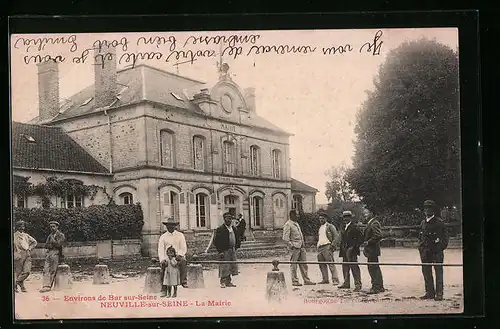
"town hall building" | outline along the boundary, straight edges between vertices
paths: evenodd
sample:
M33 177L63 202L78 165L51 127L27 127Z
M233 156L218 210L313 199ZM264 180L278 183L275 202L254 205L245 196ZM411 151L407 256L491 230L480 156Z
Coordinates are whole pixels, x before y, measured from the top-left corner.
M222 214L227 211L243 215L247 222L247 237L254 239L274 237L279 238L290 209L302 208L305 212L315 212L315 196L318 190L291 178L289 143L291 135L258 115L255 106L255 93L253 88L241 89L230 77L228 64L221 65L219 81L209 88L202 82L145 65L116 70L116 55L105 66L95 65L95 83L62 102L59 98L59 73L57 63L46 62L38 66L39 95L39 115L28 124L13 122L13 169L16 176L29 176L36 180L48 175L104 186L116 203L123 204L140 202L144 213L143 248L144 255L155 255L159 237L165 230L161 223L163 218L171 216L179 219L180 227L188 241L209 239L212 230L222 223ZM52 203L56 207L83 206L104 201L102 194L91 201L68 196ZM21 196L15 196L15 206L35 207L40 205Z

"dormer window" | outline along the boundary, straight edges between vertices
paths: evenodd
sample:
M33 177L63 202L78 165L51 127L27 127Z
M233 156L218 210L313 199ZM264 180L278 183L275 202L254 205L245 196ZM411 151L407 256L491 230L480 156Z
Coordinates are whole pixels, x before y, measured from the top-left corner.
M180 96L175 93L171 92L171 95L176 99L179 101L183 101L183 100Z
M35 143L36 142L35 140L32 136L25 134L21 134L21 136L23 136L27 141L31 143Z
M84 106L88 104L92 101L93 98L90 98L86 100L79 106Z

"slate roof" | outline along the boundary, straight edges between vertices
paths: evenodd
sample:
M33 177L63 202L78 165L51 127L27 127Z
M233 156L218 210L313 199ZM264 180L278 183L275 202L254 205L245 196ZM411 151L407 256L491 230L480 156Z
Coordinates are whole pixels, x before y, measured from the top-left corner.
M318 192L318 190L308 185L297 180L292 178L291 183L291 190L294 191L308 192L313 193Z
M53 127L13 122L12 125L11 150L13 165L14 168L38 169L44 169L64 171L70 171L90 173L108 173L108 170L103 166L87 152L59 127Z
M189 94L193 92L207 87L204 82L181 76L152 67L141 63L133 68L122 69L117 72L118 94L118 98L112 107L118 107L143 101L150 101L182 109L200 115L204 115L202 110L188 99ZM94 85L91 85L70 97L65 101L60 104L60 113L53 119L43 122L36 117L28 123L36 124L47 123L70 118L77 116L101 111L102 109L96 108L94 101ZM249 117L242 116L241 124L265 129L284 134L290 134L256 114ZM188 93L188 96L184 94L185 89Z

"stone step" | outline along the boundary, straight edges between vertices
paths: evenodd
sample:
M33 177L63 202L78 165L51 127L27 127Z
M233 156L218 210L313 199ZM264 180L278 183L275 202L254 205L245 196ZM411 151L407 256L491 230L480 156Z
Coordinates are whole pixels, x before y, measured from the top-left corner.
M274 245L270 246L265 245L261 246L255 246L247 248L248 247L242 247L237 250L243 251L262 250L271 250L286 249L286 246L280 246Z
M241 243L241 247L245 247L262 246L269 246L282 245L286 245L285 243L275 242L260 241L257 241L253 242L243 242Z

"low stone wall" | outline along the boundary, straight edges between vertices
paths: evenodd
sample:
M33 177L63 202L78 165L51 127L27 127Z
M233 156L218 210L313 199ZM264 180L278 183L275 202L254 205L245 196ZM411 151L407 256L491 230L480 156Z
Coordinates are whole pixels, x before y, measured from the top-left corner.
M211 238L213 231L184 231L184 233L187 245L188 252L198 254L204 251L207 247Z
M110 240L81 242L69 242L63 249L63 253L66 259L79 258L91 258L114 259L135 256L141 256L141 239L127 239L125 240ZM44 259L47 251L44 243L40 243L32 252L32 258L35 260Z
M282 240L282 237L283 233L282 229L269 230L263 229L253 229L252 233L253 233L254 238L257 240L266 240L276 242L274 241Z

